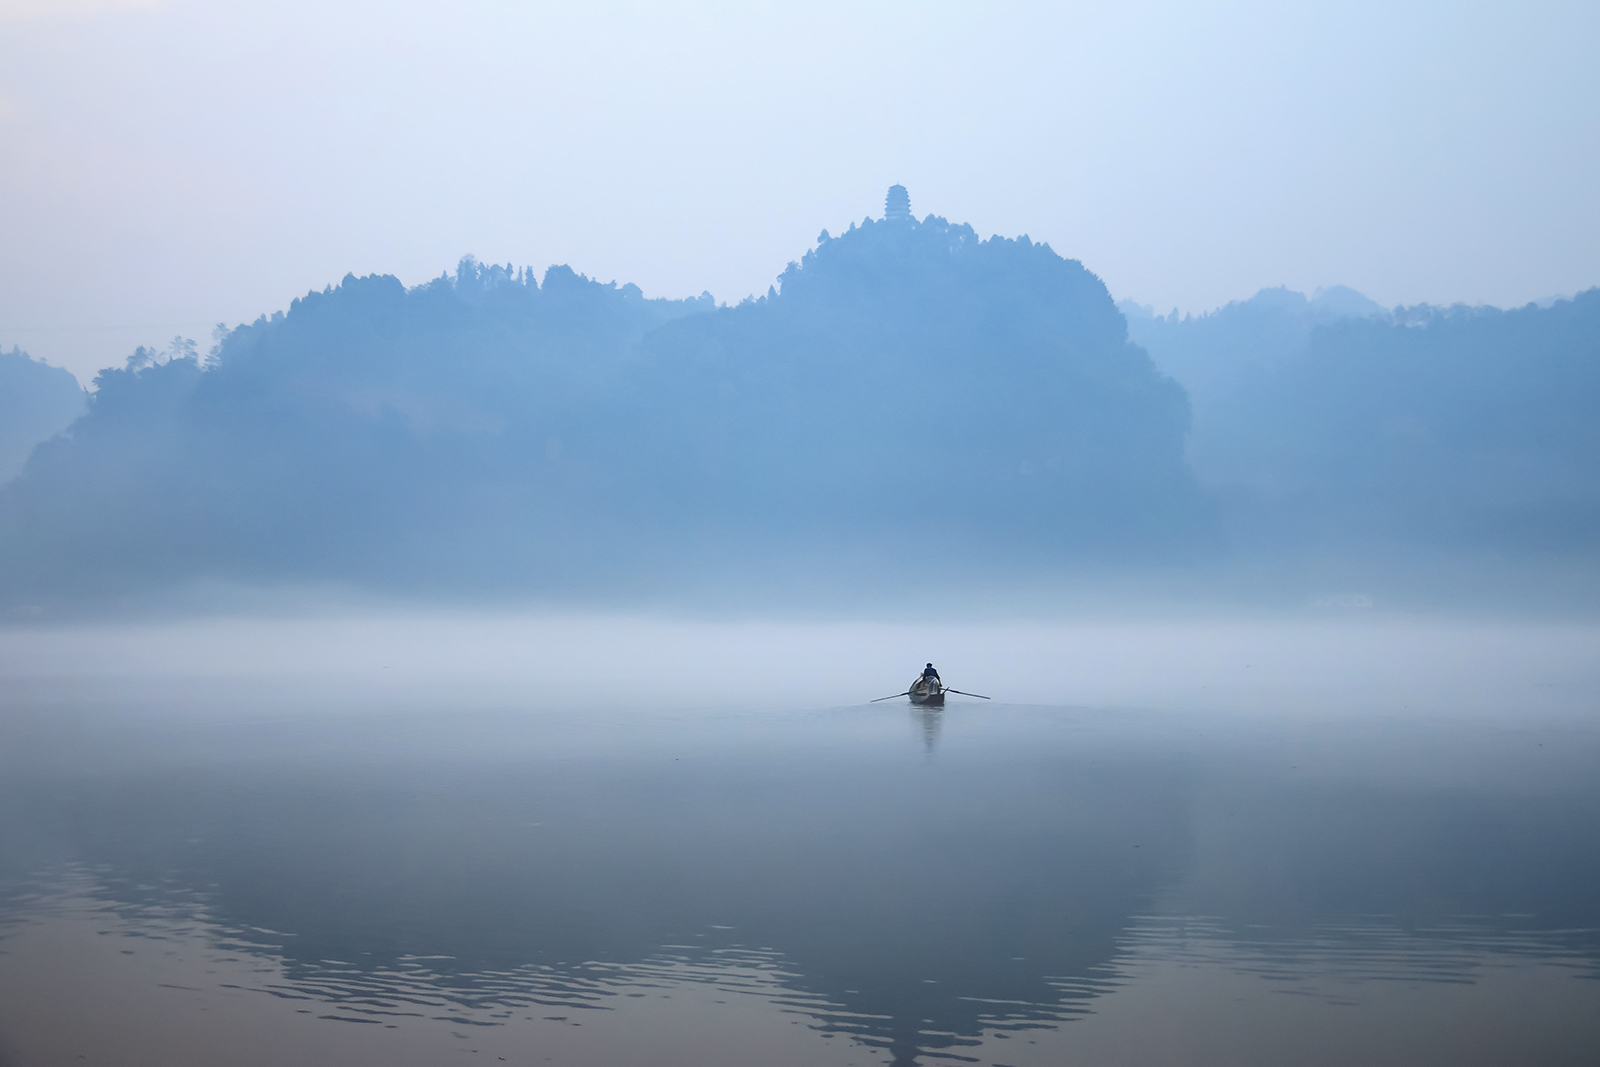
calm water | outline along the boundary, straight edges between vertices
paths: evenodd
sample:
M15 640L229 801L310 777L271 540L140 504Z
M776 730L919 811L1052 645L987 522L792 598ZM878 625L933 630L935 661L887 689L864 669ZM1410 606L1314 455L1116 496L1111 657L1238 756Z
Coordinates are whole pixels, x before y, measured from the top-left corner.
M1318 719L971 703L925 712L894 703L824 710L691 712L622 705L604 711L438 706L335 711L254 691L250 711L230 710L228 694L188 695L182 712L100 698L13 699L0 736L0 1045L6 1064L676 1064L1592 1064L1600 1061L1600 733L1580 716L1325 716Z

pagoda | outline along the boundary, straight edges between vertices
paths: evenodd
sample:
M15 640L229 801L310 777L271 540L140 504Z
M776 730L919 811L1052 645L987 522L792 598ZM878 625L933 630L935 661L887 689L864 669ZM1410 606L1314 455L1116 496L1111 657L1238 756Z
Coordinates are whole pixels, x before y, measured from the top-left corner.
M903 185L895 184L888 189L885 204L885 221L909 220L912 218L908 191Z

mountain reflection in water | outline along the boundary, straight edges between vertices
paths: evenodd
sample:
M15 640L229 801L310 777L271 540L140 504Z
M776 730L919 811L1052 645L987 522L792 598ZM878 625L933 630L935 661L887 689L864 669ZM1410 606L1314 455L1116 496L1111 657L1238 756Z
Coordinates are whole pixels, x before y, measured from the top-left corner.
M85 711L97 748L85 761L51 757L52 739L11 744L2 801L7 942L72 923L206 957L203 980L334 1025L365 1022L373 1031L442 1026L476 1048L494 1028L570 1026L698 989L732 1012L757 1001L857 1050L857 1062L1030 1062L1026 1044L1146 987L1161 967L1207 968L1363 1013L1374 982L1394 990L1471 985L1508 959L1562 971L1555 999L1596 997L1600 872L1593 777L1527 775L1489 784L1470 774L1426 784L1384 771L1378 751L1455 752L1534 742L1531 735L1390 727L1278 738L1240 726L1218 732L1153 713L957 705L946 709L862 708L799 714L660 717L632 709L582 725L542 715L141 723ZM1550 1039L1581 1063L1600 1050L1596 1016L1577 1014ZM26 1020L0 1014L4 1037L20 1048L42 1047ZM1413 1043L1392 1051L1412 1063L1459 1061ZM537 1034L503 1054L545 1060ZM1566 767L1592 736L1564 734ZM19 980L15 953L0 957L0 978ZM782 1062L782 1054L746 1049L750 1061ZM1253 1026L1253 1006L1230 1025Z

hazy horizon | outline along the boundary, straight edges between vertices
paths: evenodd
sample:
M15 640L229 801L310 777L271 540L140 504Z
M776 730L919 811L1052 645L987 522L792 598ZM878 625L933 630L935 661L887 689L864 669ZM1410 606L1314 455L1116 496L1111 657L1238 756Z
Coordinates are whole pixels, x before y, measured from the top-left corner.
M1119 300L1197 313L1272 287L1352 286L1384 306L1462 303L1512 307L1600 284L1600 156L1589 133L1600 119L1600 75L1588 60L1599 30L1593 5L1549 2L1515 9L1373 4L1311 12L1243 2L1197 11L1165 2L1093 12L1040 4L967 11L898 4L762 10L731 6L518 9L497 5L266 5L150 0L9 0L0 7L0 226L11 254L0 268L0 338L87 379L134 349L182 334L205 344L214 323L244 323L350 274L390 273L418 285L470 252L485 262L558 263L665 298L759 294L827 228L836 233L881 209L881 190L896 181L912 189L912 211L970 221L981 236L1027 234L1096 271Z
M1600 418L1600 5L1591 3L1117 4L516 4L501 0L0 0L0 1067L543 1064L547 1067L931 1067L1137 1063L1157 1067L1589 1067L1600 1060Z

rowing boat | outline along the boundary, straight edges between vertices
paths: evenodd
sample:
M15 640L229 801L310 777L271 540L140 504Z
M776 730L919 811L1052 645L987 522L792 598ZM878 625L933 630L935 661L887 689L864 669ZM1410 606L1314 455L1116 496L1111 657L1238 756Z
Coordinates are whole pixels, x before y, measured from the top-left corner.
M919 676L911 685L907 694L912 704L931 706L943 706L945 702L945 690L940 681L935 677L927 677Z

